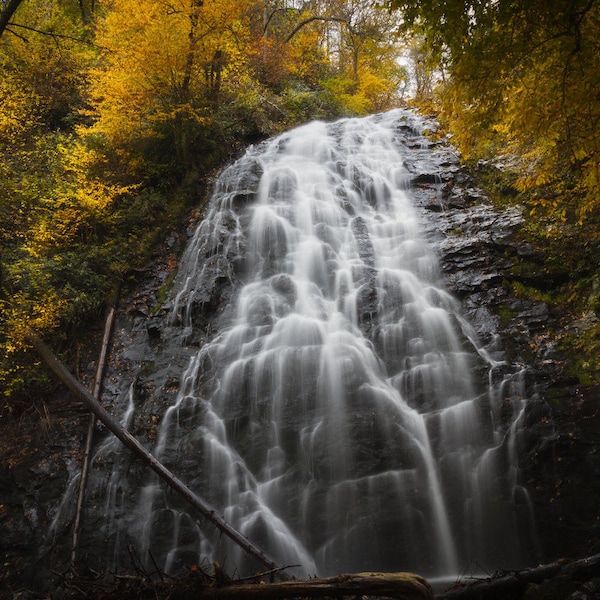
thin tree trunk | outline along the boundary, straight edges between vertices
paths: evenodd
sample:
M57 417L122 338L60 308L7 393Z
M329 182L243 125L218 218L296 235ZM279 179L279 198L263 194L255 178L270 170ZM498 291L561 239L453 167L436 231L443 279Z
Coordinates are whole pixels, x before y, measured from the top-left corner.
M89 471L90 460L94 429L96 418L94 413L90 412L89 416L84 455L80 479L77 503L72 535L71 565L75 567L79 534L79 530L81 515ZM115 307L111 307L106 319L104 333L97 367L94 380L93 397L97 400L99 400L102 387L102 383L108 351L108 347L113 327L115 314L116 312Z
M134 437L112 416L97 401L67 369L58 359L46 344L34 333L30 333L29 338L39 355L66 387L97 416L100 421L127 447L139 457L173 489L177 492L221 531L248 553L270 569L280 570L280 567L259 548L223 519L214 508L197 495L141 445L139 441ZM279 573L285 577L284 572Z

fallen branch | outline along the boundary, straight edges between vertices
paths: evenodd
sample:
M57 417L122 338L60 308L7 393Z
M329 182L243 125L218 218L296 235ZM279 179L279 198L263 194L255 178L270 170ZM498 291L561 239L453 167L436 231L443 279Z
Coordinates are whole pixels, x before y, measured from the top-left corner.
M360 596L390 597L400 600L433 600L433 593L427 580L415 573L370 573L344 574L333 577L271 583L249 584L235 584L219 587L202 587L194 597L200 600L280 600L287 598L306 597L311 598L328 597L339 597L347 595Z
M270 569L281 568L259 548L223 519L214 508L197 495L141 445L139 441L128 432L117 420L113 418L68 370L58 359L50 349L37 335L30 333L29 338L39 355L65 386L95 414L98 418L120 441L140 458L172 488L176 491L214 525L243 549Z
M435 600L516 600L522 597L526 590L528 584L540 584L547 580L556 578L575 579L591 578L600 575L600 553L586 558L570 562L560 561L527 569L468 583L459 583L451 589L435 596Z
M421 576L410 573L359 573L357 574L344 574L327 578L319 578L304 580L254 584L233 584L222 587L213 587L203 588L196 597L200 600L208 599L231 600L237 599L242 600L281 600L285 598L304 597L314 598L330 596L337 597L348 595L360 596L365 595L379 597L391 597L400 600L433 600L433 594L429 583Z

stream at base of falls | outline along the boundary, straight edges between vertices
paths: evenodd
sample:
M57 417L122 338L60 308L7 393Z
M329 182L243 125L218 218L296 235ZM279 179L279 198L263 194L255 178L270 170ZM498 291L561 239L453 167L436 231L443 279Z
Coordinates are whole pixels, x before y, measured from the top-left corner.
M147 448L199 495L216 507L226 520L282 565L299 565L290 571L297 577L366 571L415 571L429 577L451 577L468 569L510 569L532 560L538 551L532 506L519 461L525 410L532 397L526 365L508 360L492 327L475 327L460 302L447 288L439 257L447 243L436 227L435 216L445 212L441 169L456 169L457 159L450 147L435 148L422 134L426 122L408 111L396 110L385 114L330 123L312 122L251 148L219 176L207 213L184 251L169 299L156 314L138 319L135 346L122 348L118 360L130 364L118 384L120 390L114 411ZM246 575L262 568L128 455L114 438L97 443L83 522L85 552L117 572L134 559L148 570L175 574L187 567L218 562L229 572ZM424 210L420 184L429 185L440 210Z

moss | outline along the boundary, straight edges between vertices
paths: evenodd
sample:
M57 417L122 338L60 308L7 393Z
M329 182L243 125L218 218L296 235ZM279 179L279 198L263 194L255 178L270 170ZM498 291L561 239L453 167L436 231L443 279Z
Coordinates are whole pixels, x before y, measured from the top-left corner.
M139 379L143 379L143 378L152 374L156 371L155 367L155 363L156 362L152 361L148 363L140 370L140 371L138 375Z
M177 270L173 269L161 287L157 290L156 295L156 305L152 308L151 313L155 315L165 302L171 289L172 289L176 274Z
M502 208L522 203L523 197L514 186L516 178L515 173L507 169L502 169L497 167L488 161L479 161L468 161L466 166L470 174L477 183L478 187L482 188L495 205Z
M581 385L588 386L600 383L600 321L581 320L575 328L562 338L558 348L567 358L566 373L578 378Z
M503 326L507 326L517 317L518 313L513 309L503 304L500 304L497 309L496 312Z
M529 299L548 304L552 304L556 302L556 296L554 291L549 291L541 290L538 286L530 285L517 281L512 281L510 284L514 292L517 297Z

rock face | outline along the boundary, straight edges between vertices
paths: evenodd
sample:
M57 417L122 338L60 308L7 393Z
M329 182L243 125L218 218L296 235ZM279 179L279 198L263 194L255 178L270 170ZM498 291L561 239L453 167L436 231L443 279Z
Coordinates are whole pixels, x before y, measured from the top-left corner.
M458 158L449 145L424 141L407 128L406 136L416 149L406 167L411 176L409 181L427 237L435 244L446 286L462 303L463 311L492 357L522 364L525 387L529 399L519 444L522 455L519 476L527 485L534 510L539 547L530 558L535 562L567 554L584 554L593 551L599 531L600 488L593 483L599 480L600 389L583 389L563 375L563 360L555 349L556 332L561 328L561 316L544 303L517 297L510 283L519 280L519 265L524 259L543 268L543 259L520 236L522 217L518 208L502 211L494 209L470 177L459 166ZM53 572L67 570L75 485L67 492L77 473L86 420L77 411L70 413L62 400L54 400L50 405L49 428L36 436L35 425L20 428L23 435L17 452L12 442L1 445L0 490L0 555L6 574L0 584L10 591L51 585ZM197 260L206 266L208 283L190 305L195 322L204 324L191 333L186 347L173 347L170 355L157 351L169 345L170 330L162 325L170 319L185 319L185 315L172 315L170 300L163 301L174 267L172 258L185 243L185 234L178 233L163 246L163 253L134 292L121 303L103 395L105 405L111 407L122 395L122 382L129 379L136 409L132 414L124 414L130 429L143 442L154 442L159 418L177 395L179 380L172 375L174 366L184 370L199 347L214 334L227 311L233 292L230 269L219 255L200 255ZM83 533L79 564L101 570L113 562L114 556L89 556L89 548L98 548L97 529L92 521ZM119 517L120 496L125 497L147 474L133 461L126 486L115 490L110 516L95 509L89 513L99 520ZM362 327L371 328L374 298L366 284L361 301ZM96 431L106 466L120 458L101 431ZM89 502L98 502L109 481L99 473L91 483ZM366 237L362 248L366 265L371 250L359 217L353 225L356 238ZM238 206L253 201L253 194L242 186L231 201ZM136 556L121 556L118 561L135 569ZM291 287L282 279L280 283L282 296ZM238 262L232 268L242 274L246 266ZM92 378L93 364L80 376ZM182 568L186 566L186 556L178 556Z
M582 387L572 378L564 374L565 359L555 348L563 330L570 327L567 317L541 301L520 297L515 294L513 283L539 283L545 277L544 254L530 245L521 233L523 219L518 206L502 211L496 210L478 188L472 176L457 168L451 149L442 147L435 152L446 152L450 156L435 181L419 182L416 193L432 238L436 240L446 283L455 295L460 298L466 315L490 349L501 348L507 358L528 367L526 375L529 400L523 433L521 466L523 479L528 484L535 510L541 558L550 559L559 556L584 556L598 551L598 535L600 531L600 488L593 483L600 478L600 450L596 433L600 424L600 389Z

